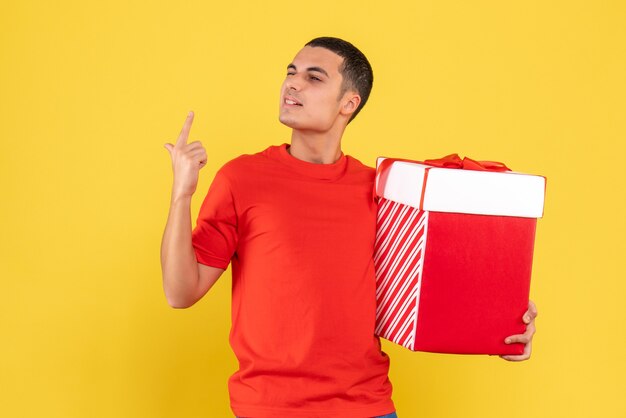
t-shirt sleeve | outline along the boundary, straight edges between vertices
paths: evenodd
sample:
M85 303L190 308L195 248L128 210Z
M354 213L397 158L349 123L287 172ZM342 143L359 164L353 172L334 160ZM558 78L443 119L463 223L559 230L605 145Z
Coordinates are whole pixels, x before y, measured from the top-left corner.
M192 242L198 262L209 266L226 269L236 249L238 240L237 217L232 188L228 178L219 170L216 175L201 206L195 227L192 232Z

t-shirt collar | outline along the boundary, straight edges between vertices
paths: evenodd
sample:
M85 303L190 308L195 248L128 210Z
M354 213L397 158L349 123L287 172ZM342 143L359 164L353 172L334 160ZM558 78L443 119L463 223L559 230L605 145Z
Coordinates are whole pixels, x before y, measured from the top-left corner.
M335 180L342 176L345 172L347 165L347 158L342 151L340 157L334 163L326 164L315 163L304 161L292 156L288 151L290 144L284 143L278 147L278 153L277 157L284 163L288 165L300 174L310 177L323 180Z

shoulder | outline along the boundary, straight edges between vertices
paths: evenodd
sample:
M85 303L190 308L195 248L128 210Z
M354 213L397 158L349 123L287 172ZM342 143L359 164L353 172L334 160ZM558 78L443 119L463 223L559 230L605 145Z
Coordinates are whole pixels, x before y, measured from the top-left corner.
M275 146L271 146L263 150L255 153L253 153L240 155L224 163L218 171L218 173L227 177L236 177L240 174L244 173L248 173L252 170L262 167L268 160L267 156L268 150L272 149Z
M371 179L373 180L376 172L375 168L369 166L363 163L359 160L349 155L346 156L348 163L349 169L352 174Z
M346 156L348 160L353 166L356 169L367 171L375 171L375 168L374 168L363 163L359 160L352 156L348 155Z

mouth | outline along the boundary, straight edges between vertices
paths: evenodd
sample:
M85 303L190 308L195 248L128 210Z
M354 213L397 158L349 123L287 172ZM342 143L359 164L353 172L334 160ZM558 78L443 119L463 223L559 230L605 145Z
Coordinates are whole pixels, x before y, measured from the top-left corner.
M283 104L289 106L303 106L302 103L301 103L294 98L289 96L285 96L283 100Z

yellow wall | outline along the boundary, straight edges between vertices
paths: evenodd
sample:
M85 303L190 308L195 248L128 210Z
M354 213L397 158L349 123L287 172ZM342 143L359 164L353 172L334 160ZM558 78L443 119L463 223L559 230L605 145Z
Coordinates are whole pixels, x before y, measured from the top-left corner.
M623 162L626 136L626 4L622 1L403 1L222 2L32 1L3 2L0 18L0 179L1 183L0 230L0 416L9 417L230 417L226 381L237 365L228 345L231 274L225 274L206 297L188 311L169 308L161 288L159 249L169 203L172 165L163 144L176 138L188 110L197 112L189 140L202 140L210 153L193 202L193 219L216 169L232 157L289 141L289 130L277 121L279 87L289 61L306 41L322 34L351 40L369 56L376 75L371 100L345 134L343 151L373 165L378 155L428 159L454 152L478 159L502 160L515 170L544 175L549 179L545 216L538 224L531 297L540 308L533 354L529 362L514 364L490 356L460 356L414 353L384 340L383 349L391 355L391 376L399 417L626 417L624 273L625 195Z

